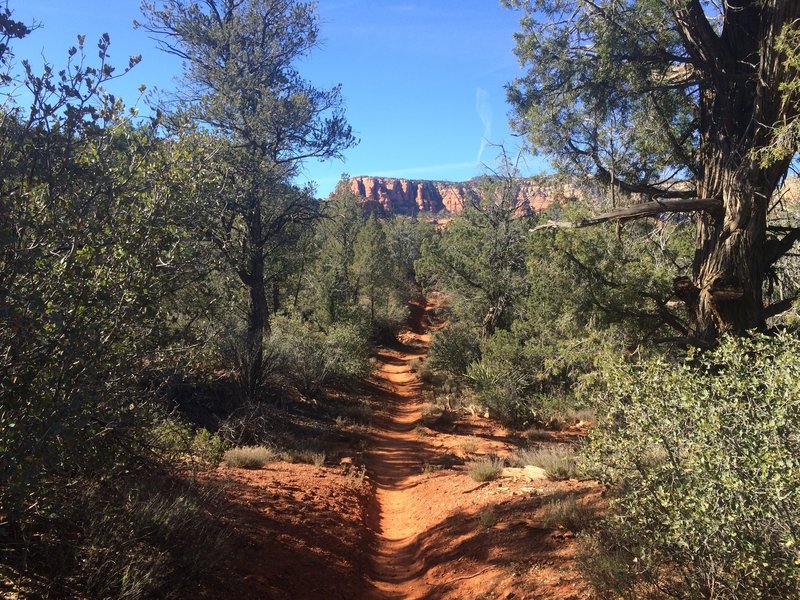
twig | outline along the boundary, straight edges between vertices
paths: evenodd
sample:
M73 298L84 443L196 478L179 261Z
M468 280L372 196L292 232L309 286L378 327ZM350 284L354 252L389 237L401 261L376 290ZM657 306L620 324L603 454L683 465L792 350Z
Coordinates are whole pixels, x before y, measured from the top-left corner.
M462 494L467 494L482 488L488 486L490 482L486 481L470 489L463 491Z
M496 567L492 566L488 566L478 572L471 575L463 576L454 579L447 582L437 584L429 583L427 584L434 587L450 585L456 582L473 578L478 576Z

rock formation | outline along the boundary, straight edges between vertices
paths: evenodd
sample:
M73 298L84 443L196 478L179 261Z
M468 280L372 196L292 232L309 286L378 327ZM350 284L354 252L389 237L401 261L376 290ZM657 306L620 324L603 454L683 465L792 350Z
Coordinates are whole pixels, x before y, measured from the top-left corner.
M456 182L402 179L384 177L358 176L350 179L346 184L353 193L363 199L365 209L381 215L402 215L413 216L420 212L435 213L460 213L464 207L481 201L481 178L475 178L465 182ZM517 186L515 203L521 212L533 211L538 212L548 207L557 199L581 194L576 188L545 178L520 179Z

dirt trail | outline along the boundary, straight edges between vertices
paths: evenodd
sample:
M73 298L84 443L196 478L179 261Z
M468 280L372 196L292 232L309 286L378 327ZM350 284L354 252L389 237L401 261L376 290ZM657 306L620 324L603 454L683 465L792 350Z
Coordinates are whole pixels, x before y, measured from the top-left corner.
M377 534L373 551L371 579L375 588L366 596L371 599L396 598L409 598L424 594L424 586L420 579L423 564L419 558L416 538L422 531L414 510L414 497L410 493L411 479L420 473L420 466L431 453L430 449L415 433L415 428L420 419L422 406L421 383L411 368L411 361L426 357L431 335L426 332L434 327L432 320L433 304L411 303L411 330L403 336L403 344L384 349L378 354L379 368L376 378L378 385L385 393L385 408L376 419L373 445L367 460L368 468L376 487L373 518L377 517Z
M400 334L398 342L380 350L376 374L360 396L374 408L373 426L366 455L362 444L341 446L325 466L274 462L257 471L221 467L212 477L222 490L216 510L238 539L230 558L233 575L226 576L223 589L215 587L193 597L286 600L400 600L520 600L525 599L584 600L592 596L576 570L576 542L571 532L545 523L544 514L550 502L567 496L596 505L602 489L593 482L536 480L505 472L496 480L478 483L467 474L467 463L488 455L510 457L520 445L567 447L585 434L585 428L548 433L544 441L529 442L484 416L461 411L443 419L422 419L423 386L411 368L412 360L426 358L432 332L442 326L436 319L437 298L411 304L410 330ZM355 477L352 467L364 461L368 479Z
M587 597L587 591L575 572L575 547L570 533L542 528L541 516L546 500L560 494L597 495L596 485L571 482L534 482L504 479L479 485L453 465L462 465L471 456L490 454L508 455L519 442L493 421L476 417L463 417L449 427L433 429L420 425L423 403L422 384L411 368L412 360L426 358L432 332L444 326L435 319L436 300L411 304L410 331L403 333L399 344L380 350L376 378L381 406L374 423L373 441L365 462L375 488L370 517L373 538L367 600L479 598L560 598L575 600ZM489 510L498 523L487 528L477 524L478 515ZM576 431L554 434L554 443L569 443Z

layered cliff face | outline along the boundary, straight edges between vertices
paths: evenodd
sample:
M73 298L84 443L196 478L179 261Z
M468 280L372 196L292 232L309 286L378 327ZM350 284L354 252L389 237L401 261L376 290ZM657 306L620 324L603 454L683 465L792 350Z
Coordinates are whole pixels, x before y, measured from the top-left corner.
M458 213L471 204L479 203L481 199L481 182L479 178L473 179L466 182L455 182L401 179L382 177L360 176L351 178L347 183L351 191L362 199L366 209L381 215L402 215L413 216L420 212L437 213ZM548 207L558 198L580 195L577 189L545 179L521 179L517 186L516 204L521 212L538 212Z
M438 213L443 211L460 212L465 203L477 199L469 183L455 183L436 181L414 180L363 176L352 178L349 182L350 190L363 199L366 207L382 214L414 215L420 212Z

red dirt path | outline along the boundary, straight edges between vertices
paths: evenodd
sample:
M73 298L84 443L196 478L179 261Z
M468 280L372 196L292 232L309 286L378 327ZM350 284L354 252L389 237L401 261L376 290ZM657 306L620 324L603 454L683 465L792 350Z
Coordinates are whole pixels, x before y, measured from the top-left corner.
M572 480L564 482L504 478L478 484L465 473L463 461L479 454L507 455L515 449L513 436L493 421L478 417L461 418L444 432L419 426L423 401L420 381L409 367L412 360L426 356L431 330L436 328L435 303L413 304L409 331L400 336L402 342L379 351L372 404L376 412L372 440L365 459L368 476L363 483L344 472L352 467L274 464L258 471L221 468L214 478L224 489L220 515L241 541L230 558L235 577L221 590L205 590L199 597L315 600L320 599L538 599L581 600L592 597L575 569L576 542L568 532L543 528L542 509L556 495L570 493L595 503L600 491L596 484ZM492 511L497 522L489 528L478 523L479 513ZM581 432L554 433L555 442L568 442Z

